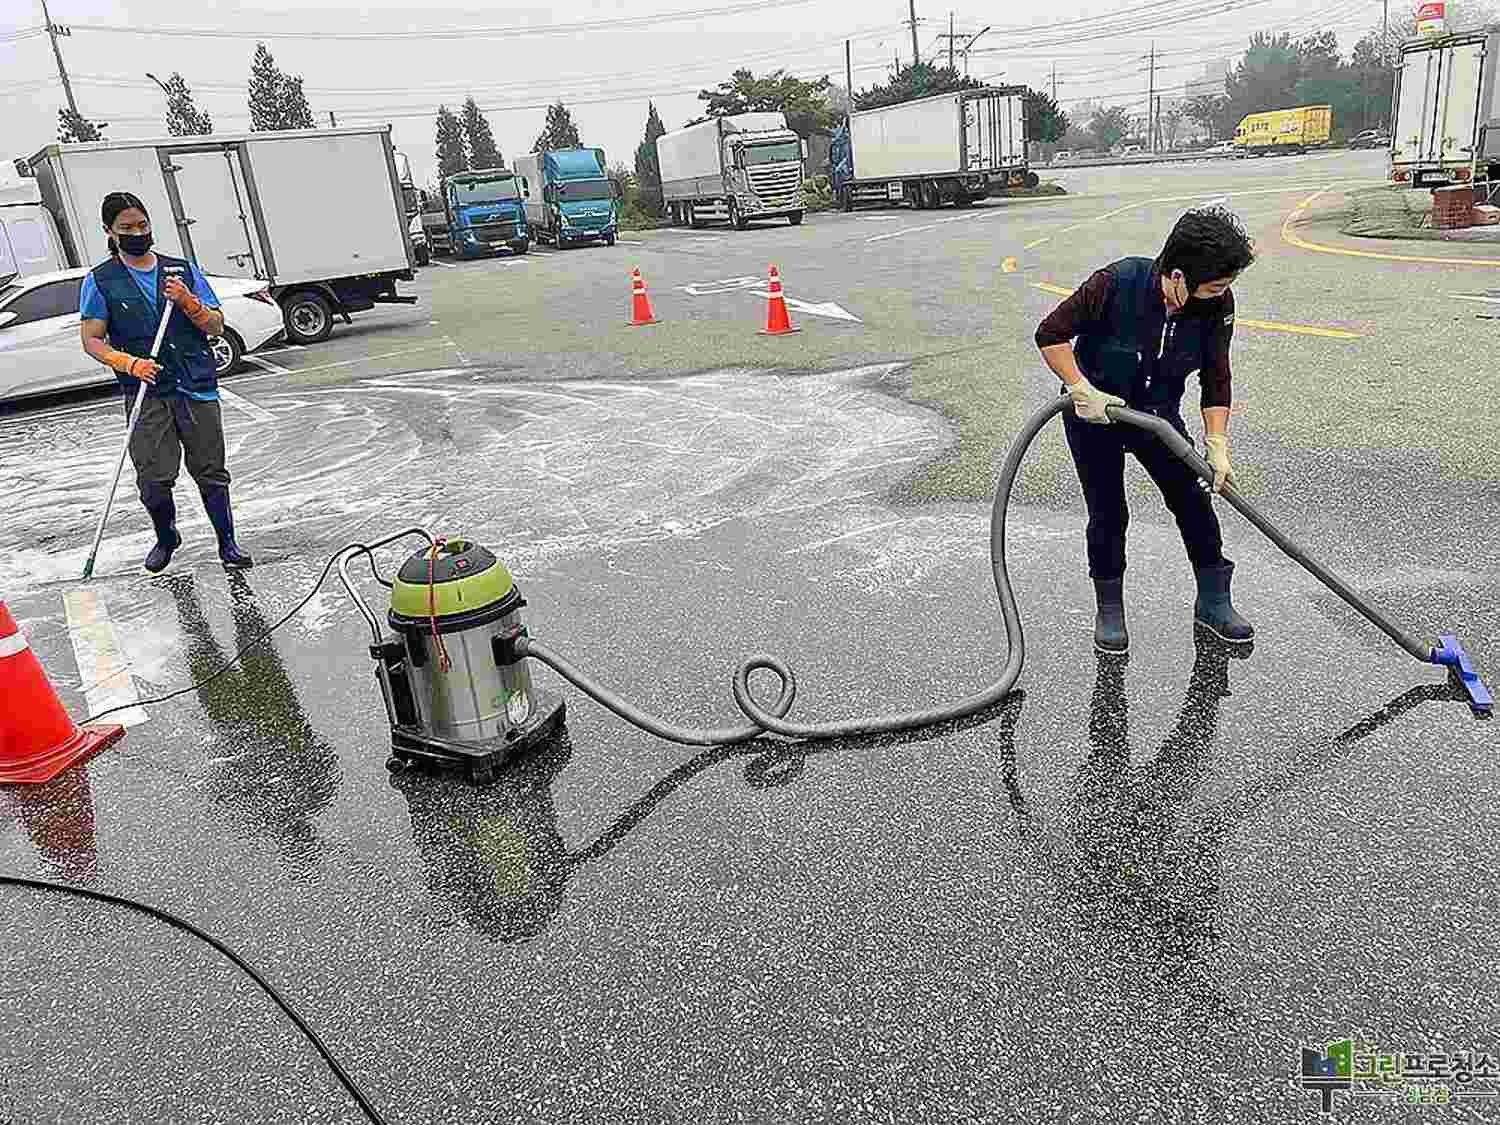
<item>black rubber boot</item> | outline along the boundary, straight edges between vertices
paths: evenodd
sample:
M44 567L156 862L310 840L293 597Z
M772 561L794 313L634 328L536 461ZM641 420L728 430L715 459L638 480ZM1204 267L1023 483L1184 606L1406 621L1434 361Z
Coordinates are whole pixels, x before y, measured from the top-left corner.
M1214 635L1227 642L1238 644L1250 643L1254 636L1254 627L1236 612L1231 601L1230 588L1234 564L1227 560L1217 566L1195 569L1198 593L1194 608L1195 622L1211 631Z
M1129 642L1126 628L1123 598L1123 579L1096 580L1094 582L1097 604L1097 610L1094 634L1094 644L1097 651L1111 655L1122 655L1128 652Z
M143 562L144 569L150 573L160 573L169 563L174 551L180 546L182 541L175 525L175 503L171 486L148 482L140 488L142 502L152 521L156 534L156 542Z
M216 533L220 558L225 568L246 569L253 566L253 558L239 548L234 538L234 528L228 487L216 485L200 488L205 510Z

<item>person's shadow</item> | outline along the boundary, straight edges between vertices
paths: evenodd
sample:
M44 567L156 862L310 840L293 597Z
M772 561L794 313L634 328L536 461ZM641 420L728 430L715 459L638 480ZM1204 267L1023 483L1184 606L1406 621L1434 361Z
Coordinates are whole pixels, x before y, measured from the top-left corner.
M1176 721L1154 758L1143 764L1133 762L1125 684L1126 662L1117 657L1099 656L1090 716L1088 753L1078 771L1068 806L1073 863L1066 891L1082 923L1090 931L1148 951L1155 964L1172 976L1203 959L1220 941L1215 921L1221 889L1220 840L1182 831L1185 808L1207 774L1222 700L1230 695L1228 662L1250 656L1250 646L1229 646L1199 628L1195 632L1195 660Z
M282 866L295 877L311 877L320 865L324 847L313 824L318 814L332 802L341 780L338 757L311 724L272 640L250 643L265 634L268 626L258 607L246 575L231 571L228 576L236 649L226 652L213 633L189 572L162 582L174 599L186 642L188 667L203 709L223 735L208 765L205 790L225 821L244 837L273 843ZM238 663L225 667L233 653L250 646Z

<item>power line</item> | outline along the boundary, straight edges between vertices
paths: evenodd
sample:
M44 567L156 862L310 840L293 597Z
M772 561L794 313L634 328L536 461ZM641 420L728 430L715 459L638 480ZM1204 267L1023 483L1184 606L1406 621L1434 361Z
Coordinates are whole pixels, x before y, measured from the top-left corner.
M72 26L79 31L163 37L237 39L247 40L376 41L452 40L510 38L645 28L660 24L729 16L811 4L819 0L744 0L729 5L607 20L580 21L575 23L497 27L439 28L396 32L291 31L273 30L239 31L220 28L193 28L80 23Z

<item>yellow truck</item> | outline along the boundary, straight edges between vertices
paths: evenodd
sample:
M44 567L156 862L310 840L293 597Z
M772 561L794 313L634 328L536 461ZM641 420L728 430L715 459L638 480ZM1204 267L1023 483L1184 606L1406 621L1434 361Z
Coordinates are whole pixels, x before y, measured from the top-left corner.
M1237 156L1300 153L1328 143L1331 132L1332 114L1330 105L1317 105L1270 111L1248 115L1241 120L1235 130L1233 142Z

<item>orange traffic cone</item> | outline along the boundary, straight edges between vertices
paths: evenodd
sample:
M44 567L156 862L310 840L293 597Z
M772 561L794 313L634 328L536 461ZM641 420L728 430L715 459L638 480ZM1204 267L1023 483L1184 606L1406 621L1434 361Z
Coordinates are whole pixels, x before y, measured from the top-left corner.
M0 601L0 696L7 701L0 718L0 783L39 783L49 781L75 762L115 742L124 735L124 727L112 723L86 729L76 726L59 700L36 657L5 604Z
M800 331L790 321L778 269L772 264L769 268L769 290L767 327L759 334L770 335L781 335L790 334Z
M642 326L659 323L653 311L640 270L635 268L632 275L632 315L631 326Z

